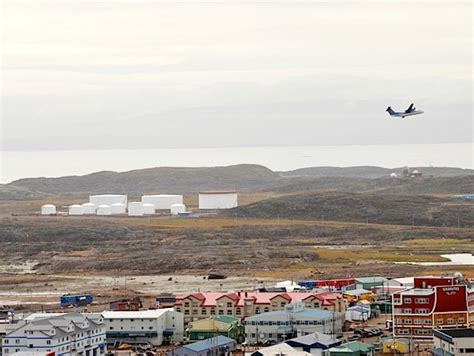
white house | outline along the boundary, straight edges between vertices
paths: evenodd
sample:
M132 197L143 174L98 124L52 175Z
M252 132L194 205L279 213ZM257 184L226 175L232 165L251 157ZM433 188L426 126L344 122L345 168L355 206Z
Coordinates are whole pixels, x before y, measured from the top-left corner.
M246 341L251 343L254 342L261 342L266 340L283 341L299 336L307 335L317 332L327 334L338 335L342 333L342 325L344 321L344 317L343 313L336 312L320 309L306 309L304 303L299 302L286 305L284 310L263 313L246 318L245 323L245 327Z
M345 314L345 319L349 321L366 321L371 318L371 313L370 306L358 305L354 305L356 306L349 307L346 309Z
M43 354L53 352L57 355L66 356L72 355L95 356L105 355L106 351L105 337L106 337L103 317L99 314L82 314L77 313L47 315L49 313L38 314L33 318L24 319L14 324L10 324L2 343L2 351L3 355L9 355L18 352L42 352Z
M102 314L106 325L107 343L112 345L118 342L122 342L130 344L145 344L160 345L180 342L183 340L184 324L183 314L170 309L158 309L156 310L132 311L106 311Z

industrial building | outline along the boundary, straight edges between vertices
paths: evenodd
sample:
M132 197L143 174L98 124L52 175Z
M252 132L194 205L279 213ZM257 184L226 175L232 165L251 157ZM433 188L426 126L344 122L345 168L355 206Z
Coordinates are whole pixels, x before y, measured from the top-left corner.
M46 204L41 206L41 215L54 215L57 213L56 210L56 206L51 204Z
M99 356L106 354L105 331L103 317L99 314L84 314L76 313L47 315L48 313L34 315L36 316L27 320L21 320L17 323L8 325L6 334L3 338L2 355L8 355L17 352L35 352L44 354L49 353L53 353L66 356L79 355Z
M156 210L169 210L173 204L183 204L183 195L169 195L161 194L159 195L142 195L142 204L153 204Z
M344 320L344 313L334 312L321 309L307 309L304 303L300 302L286 305L284 310L272 312L266 312L249 317L245 319L245 327L246 341L251 342L263 342L264 340L283 341L299 336L302 336L318 332L331 335L340 335L342 332L342 327Z
M144 214L143 208L143 204L140 202L132 202L128 204L128 215L131 216L143 216Z
M89 203L91 203L98 207L98 206L102 205L106 205L111 206L114 204L118 203L122 204L127 205L127 195L109 194L105 194L101 195L93 195L89 196Z
M326 354L325 350L327 350L332 347L338 346L342 344L342 340L338 339L333 335L328 335L317 332L315 333L306 335L291 339L284 342L298 351L305 351L312 355L316 356L320 356Z
M238 206L238 193L234 191L206 191L204 192L200 192L198 197L199 203L199 209L207 209L211 210L224 209L228 209L233 208Z
M159 309L157 310L131 311L104 311L103 316L106 327L107 339L107 343L113 345L119 343L124 343L136 345L140 345L151 344L157 346L164 344L174 344L183 341L184 326L183 315L171 309Z
M155 214L155 205L148 203L143 203L142 206L143 210L143 214L146 215L151 215Z

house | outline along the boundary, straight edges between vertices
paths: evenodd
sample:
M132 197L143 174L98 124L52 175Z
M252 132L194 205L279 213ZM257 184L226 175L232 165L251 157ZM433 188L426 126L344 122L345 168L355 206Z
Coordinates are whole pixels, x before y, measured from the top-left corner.
M135 297L137 298L129 299L123 299L111 302L110 305L110 310L115 311L137 311L141 309L142 307L142 303L140 299L141 298Z
M352 342L346 343L339 346L333 347L329 349L329 355L332 356L375 356L375 346L371 344L364 343L357 341Z
M183 339L184 328L183 315L171 309L160 309L156 310L130 311L105 311L103 315L106 328L107 343L113 345L120 343L126 343L136 345L150 344L155 345L167 344L181 342Z
M356 306L349 307L346 309L345 316L345 320L354 321L366 321L371 318L371 312L370 305L366 306L362 305L354 305Z
M306 308L304 303L301 302L287 305L284 310L275 311L259 314L246 318L245 323L245 329L246 341L251 343L269 340L280 342L296 337L318 332L326 334L339 335L342 331L342 326L344 317L343 313L311 308L311 309Z
M211 355L218 356L231 356L235 350L236 344L236 340L220 335L218 336L201 341L183 346L177 349L168 352L167 355L170 356L207 356Z
M432 353L437 356L465 355L470 356L474 355L474 328L454 328L452 329L445 329L441 330L437 329L433 329L433 343L434 347Z
M313 355L319 356L324 355L325 351L332 347L339 346L343 342L337 339L333 336L320 333L316 331L316 333L298 337L286 341L286 343L293 348L298 351L305 351Z
M444 329L445 328L468 327L473 325L474 321L474 290L468 289L466 285L457 284L455 278L437 277L433 277L419 277L415 278L415 287L392 295L392 317L395 337L411 337L419 339L432 339L432 328Z
M299 351L289 345L285 343L282 343L268 347L263 348L249 354L251 356L312 356L312 354L308 352L304 351Z
M240 319L266 312L283 310L287 304L298 302L304 302L306 308L320 308L339 312L343 312L345 308L345 303L340 293L324 291L326 292L234 292L227 293L215 292L195 293L176 297L175 310L184 314L185 322L212 317L218 315L226 315L235 317Z
M233 339L237 341L243 341L244 333L244 327L240 324L240 320L231 316L216 316L211 318L194 321L188 324L187 335L190 341L195 341L207 339L217 335L216 334L222 335Z
M2 355L8 355L18 352L30 352L53 353L66 356L72 355L95 356L104 355L106 352L106 338L104 320L100 314L81 314L76 312L65 314L67 313L56 314L51 316L46 313L44 313L28 320L24 319L14 324L10 324L3 339L2 350Z

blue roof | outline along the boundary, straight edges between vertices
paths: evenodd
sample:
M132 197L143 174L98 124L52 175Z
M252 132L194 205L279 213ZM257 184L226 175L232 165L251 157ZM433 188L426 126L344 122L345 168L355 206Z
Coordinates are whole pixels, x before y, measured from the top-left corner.
M235 340L221 335L220 336L214 337L201 341L187 345L186 345L182 347L196 352L199 352L214 348L218 346L222 346L230 343L234 343L235 345Z

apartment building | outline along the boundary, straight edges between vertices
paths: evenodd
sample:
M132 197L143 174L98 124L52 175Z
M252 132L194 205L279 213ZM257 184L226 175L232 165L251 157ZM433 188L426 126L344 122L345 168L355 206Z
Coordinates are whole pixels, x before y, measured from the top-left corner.
M299 336L303 336L317 332L330 335L338 335L342 333L342 325L344 321L344 314L337 312L333 312L326 310L310 308L305 308L305 302L287 304L283 310L268 312L263 313L246 318L245 323L246 342L262 342L266 340L283 341Z
M174 307L176 311L184 314L185 322L207 318L217 315L226 315L235 317L241 319L258 314L266 312L284 310L287 304L298 302L303 302L306 308L318 308L338 312L345 312L345 303L340 293L332 292L264 292L237 292L225 293L207 292L205 293L196 293L182 296L178 296Z
M145 344L160 345L181 342L183 339L184 328L183 315L171 309L161 309L157 310L131 311L105 311L103 314L106 330L107 343L111 345L122 342L137 345Z
M470 356L474 356L474 328L459 328L455 329L445 329L443 330L433 329L433 345L434 347L432 351L433 355L440 356L453 356L457 355Z
M47 315L47 313L34 315L35 317L22 320L14 324L10 324L2 343L2 352L4 356L18 352L29 352L54 353L59 356L79 355L86 356L98 356L106 354L105 329L103 318L100 314L84 314L76 313Z
M456 284L454 279L442 277L420 277L415 279L415 286L416 287L392 294L392 312L394 332L394 336L399 337L411 337L421 339L431 339L433 335L433 328L437 328L441 329L459 327L468 327L473 325L474 319L474 290L468 289L466 285Z

